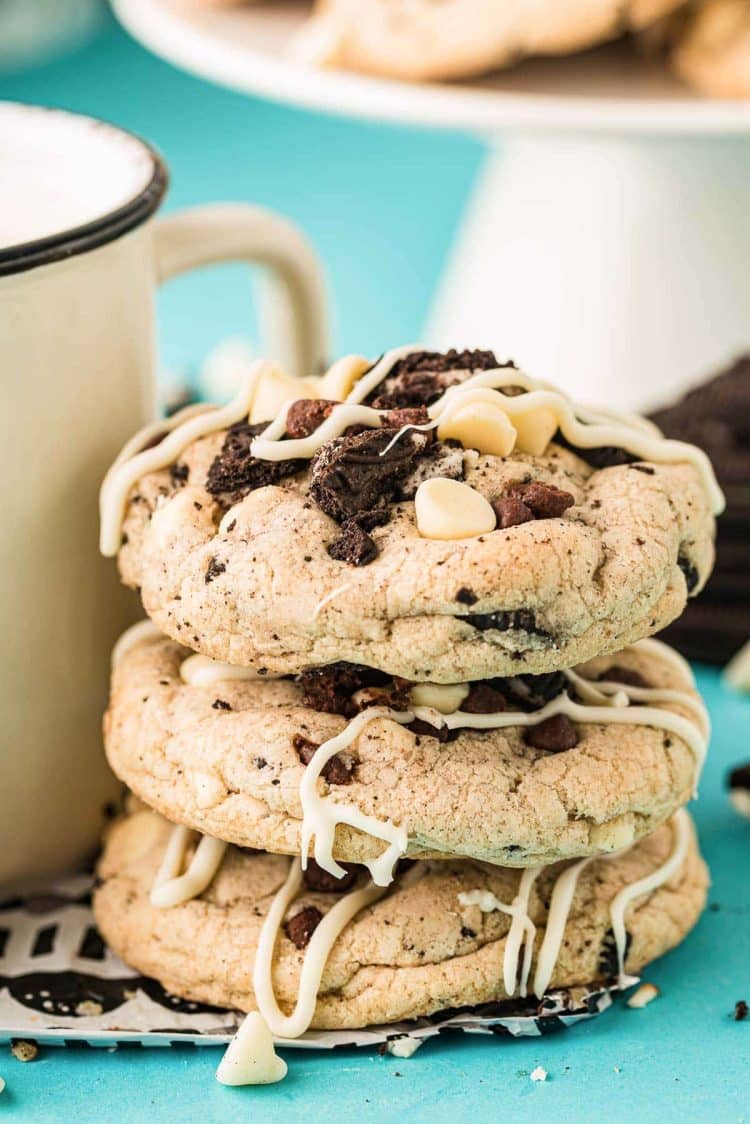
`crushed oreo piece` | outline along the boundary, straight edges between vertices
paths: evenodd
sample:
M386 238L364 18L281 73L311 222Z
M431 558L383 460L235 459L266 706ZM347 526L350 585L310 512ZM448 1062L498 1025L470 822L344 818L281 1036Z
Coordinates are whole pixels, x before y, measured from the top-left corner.
M391 447L386 449L397 431L390 429L375 429L345 437L340 437L323 446L312 461L310 494L321 509L339 523L360 513L383 510L393 498L400 483L407 478L414 469L416 460L429 444L428 435L412 430L408 431Z
M494 630L501 631L521 631L546 638L551 638L551 634L537 625L533 611L524 609L516 610L501 610L486 614L469 614L458 618L480 631Z
M324 916L318 908L312 905L304 908L297 913L286 922L284 927L287 935L299 950L304 949L309 943L315 930Z
M528 727L525 732L525 740L527 744L535 748L551 752L558 752L574 748L579 740L576 728L572 721L564 714L558 714L546 719L542 722L535 726Z
M630 465L632 469L646 475L655 475L655 469L651 466L643 464L638 463L634 463Z
M471 685L469 694L460 706L462 712L477 714L489 714L502 712L507 709L507 701L504 695L495 687L488 682L479 682Z
M596 678L601 681L612 681L628 686L647 688L651 686L641 673L634 669L615 664L599 674Z
M464 450L459 446L452 446L446 443L435 442L418 458L414 470L398 486L395 492L395 498L399 500L412 500L421 484L426 480L438 477L462 481L464 477Z
M619 968L616 937L611 927L604 936L600 950L598 964L598 972L605 979L613 979L618 976ZM630 934L626 933L625 947L623 961L626 961L631 942Z
M735 1004L733 1017L735 1021L745 1021L748 1017L749 1010L747 1001L740 999Z
M444 353L424 351L412 353L397 361L379 385L368 397L366 403L380 409L390 409L422 405L427 406L439 398L447 388L462 381L473 372L501 367L513 367L512 363L499 364L492 351L470 350L457 351L452 349Z
M337 754L330 758L321 771L321 775L328 784L335 785L346 785L351 783L354 766L353 760ZM306 766L310 763L320 743L316 743L297 733L293 738L293 746L302 764Z
M526 712L537 711L566 690L567 681L561 671L536 675L521 675L493 681L493 683L513 705Z
M330 415L335 406L340 404L336 401L323 399L312 400L308 399L300 399L291 403L288 409L286 417L286 433L293 439L305 438L314 432Z
M573 452L583 461L596 469L632 464L639 459L622 448L614 446L604 446L592 448L583 448L575 445L567 440L559 429L552 439L556 444Z
M476 931L471 928L467 926L462 926L460 932L461 937L465 939L473 939L477 937Z
M382 419L383 426L398 430L406 426L422 426L430 424L431 420L428 412L425 406L416 406L389 410Z
M530 508L518 496L505 496L494 500L491 505L496 515L498 529L505 529L534 520L534 515Z
M340 863L347 873L343 877L339 878L320 867L314 859L308 857L307 868L303 873L303 880L307 889L318 892L329 893L345 892L351 889L357 879L359 868L353 863Z
M226 571L226 564L220 561L215 557L211 557L208 564L204 577L205 584L210 584L213 580Z
M743 764L732 769L728 776L728 787L731 789L742 789L750 791L750 761Z
M177 463L170 466L169 471L172 484L177 488L184 486L187 482L189 477L189 465L182 463Z
M344 521L341 527L341 533L327 547L327 551L330 557L337 561L345 562L351 565L358 566L368 565L376 558L379 552L377 545L374 540L362 527L355 517Z
M306 460L292 459L277 461L261 460L252 456L250 450L251 443L267 426L267 422L251 425L246 422L238 422L228 430L221 450L210 466L206 481L206 490L227 506L237 502L251 491L277 482L302 470L307 464Z
M389 684L382 686L371 686L363 688L360 693L359 706L361 710L367 709L373 706L383 706L399 711L407 710L411 703L411 695L412 681L399 677L394 677Z
M360 669L357 665L340 662L317 668L309 669L301 673L298 680L303 693L303 705L322 712L337 714L350 718L356 714L358 709L351 696L365 684Z
M570 493L550 484L539 481L534 481L527 483L518 483L511 486L508 490L508 495L521 500L524 505L530 510L536 519L543 519L559 517L570 507L575 504L575 497Z
M212 708L217 710L230 711L233 709L230 703L220 698L216 698L212 704Z
M684 576L688 595L694 591L699 582L699 574L697 569L684 553L680 552L677 561L679 567Z
M475 604L478 600L478 596L469 588L465 586L461 586L455 594L455 600L459 603L471 606Z

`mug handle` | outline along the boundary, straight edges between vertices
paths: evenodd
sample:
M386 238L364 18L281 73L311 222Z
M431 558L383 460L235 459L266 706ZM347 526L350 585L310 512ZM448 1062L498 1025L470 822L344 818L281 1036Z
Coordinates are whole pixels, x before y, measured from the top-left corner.
M329 359L329 328L326 293L321 264L310 243L294 224L266 208L244 204L214 204L187 209L158 220L155 225L155 243L157 282L162 283L183 272L206 265L235 260L266 266L268 274L262 296L262 323L266 351L292 374L301 377L322 373Z

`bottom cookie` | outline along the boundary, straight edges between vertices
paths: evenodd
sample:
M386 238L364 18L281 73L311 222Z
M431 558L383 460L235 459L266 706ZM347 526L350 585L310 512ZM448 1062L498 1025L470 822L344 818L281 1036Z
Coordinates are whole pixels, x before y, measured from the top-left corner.
M405 863L390 888L375 887L358 869L351 869L342 885L314 866L303 874L296 859L227 847L215 876L199 896L162 909L149 900L155 882L166 886L157 876L182 831L149 811L138 811L112 826L100 865L94 908L101 935L123 959L179 996L261 1014L276 1037L296 1037L309 1027L328 1029L395 1023L452 1008L482 1004L561 988L594 987L625 973L638 973L646 964L676 945L696 923L705 901L708 879L688 814L683 812L634 847L613 856L520 871L471 861ZM171 885L186 878L175 863ZM181 860L190 864L195 840Z

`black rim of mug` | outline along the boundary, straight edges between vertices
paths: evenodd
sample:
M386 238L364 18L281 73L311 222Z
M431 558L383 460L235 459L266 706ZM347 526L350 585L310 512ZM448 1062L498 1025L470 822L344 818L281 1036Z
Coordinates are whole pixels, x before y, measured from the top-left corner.
M153 167L151 178L138 194L121 206L89 222L52 235L0 249L0 276L18 273L65 260L109 243L140 225L156 211L166 192L169 181L168 170L162 158L155 148L136 134L108 122L99 122L130 137L140 144L150 157Z

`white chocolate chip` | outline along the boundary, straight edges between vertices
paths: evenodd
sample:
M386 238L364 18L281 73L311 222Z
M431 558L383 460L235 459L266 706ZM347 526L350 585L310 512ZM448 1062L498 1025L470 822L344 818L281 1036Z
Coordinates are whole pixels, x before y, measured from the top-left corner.
M431 478L420 485L415 496L415 509L417 528L421 536L429 539L452 540L473 538L492 531L496 525L495 513L487 500L473 488L461 482L444 478Z
M397 1038L391 1039L386 1043L386 1051L392 1056L404 1059L411 1057L423 1044L423 1040L405 1035Z
M353 355L344 357L336 362L318 382L318 390L320 397L337 401L343 401L350 392L354 384L370 366L370 361L360 356Z
M411 703L416 706L431 707L443 714L450 714L456 712L469 693L469 685L464 683L457 684L418 683L413 686L411 692Z
M655 985L648 983L644 983L627 999L627 1007L635 1009L640 1009L645 1007L660 995L660 991Z
M454 410L447 411L437 430L440 440L456 439L466 448L475 449L479 452L504 457L508 456L512 451L516 440L516 430L505 412L501 408L489 404L471 403L458 406Z
M272 420L283 407L300 398L317 398L320 394L315 380L296 378L288 375L279 368L273 367L265 371L255 391L249 417L251 424Z
M548 407L539 407L523 413L514 414L513 421L517 434L516 441L516 446L518 450L538 457L543 454L558 428L558 419L554 411Z

